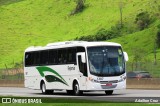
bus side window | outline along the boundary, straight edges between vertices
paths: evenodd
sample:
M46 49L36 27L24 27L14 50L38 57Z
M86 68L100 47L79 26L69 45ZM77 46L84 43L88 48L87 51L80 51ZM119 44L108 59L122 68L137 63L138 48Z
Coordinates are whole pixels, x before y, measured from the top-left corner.
M83 47L77 47L77 52L85 52L85 48Z
M40 60L39 53L38 51L34 52L33 51L34 56L34 58L33 56L34 60L33 65L39 65Z
M57 63L57 50L49 50L49 64L52 65L52 64L56 65Z
M86 63L82 63L81 58L81 56L78 56L78 63L80 72L83 73L84 76L87 76L87 67Z
M67 62L67 49L62 49L58 50L58 64L66 64Z
M68 48L67 59L67 64L75 64L76 66L76 48Z
M62 50L58 50L58 64L62 64Z
M40 51L40 65L47 65L48 63L48 50L42 50L44 51Z
M32 53L31 52L27 52L26 54L25 52L25 64L26 68L27 66L31 66L32 64Z

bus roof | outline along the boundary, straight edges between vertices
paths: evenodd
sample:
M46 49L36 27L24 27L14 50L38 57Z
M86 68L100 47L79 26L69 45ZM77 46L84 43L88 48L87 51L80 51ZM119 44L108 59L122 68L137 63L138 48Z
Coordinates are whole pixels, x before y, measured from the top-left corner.
M28 47L25 51L25 52L30 51L44 50L47 49L61 48L70 47L81 46L85 47L100 46L122 46L120 44L112 42L94 42L80 41L66 41L64 42L50 43L45 46L41 47L43 46L34 46Z

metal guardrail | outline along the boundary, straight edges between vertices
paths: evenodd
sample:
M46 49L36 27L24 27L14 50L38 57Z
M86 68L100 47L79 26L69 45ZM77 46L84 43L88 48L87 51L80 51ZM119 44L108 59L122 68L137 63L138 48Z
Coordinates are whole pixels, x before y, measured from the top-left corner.
M0 80L23 80L24 78L24 73L23 69L19 68L17 69L8 69L0 70Z
M24 87L24 80L0 80L0 87Z
M132 72L137 71L146 71L150 73L148 74L150 74L152 78L160 78L160 61L157 61L156 65L154 62L127 62L127 66L126 64L127 68L127 70L126 68L127 72L134 71Z
M129 78L131 79L127 79L127 88L132 89L159 89L160 91L160 78L143 78L139 79L133 78Z

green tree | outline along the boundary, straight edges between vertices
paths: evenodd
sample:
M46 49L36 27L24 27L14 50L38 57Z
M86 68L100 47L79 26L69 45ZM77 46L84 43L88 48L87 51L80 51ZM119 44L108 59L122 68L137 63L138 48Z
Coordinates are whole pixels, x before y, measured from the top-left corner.
M156 37L156 43L158 48L160 48L160 23L157 27L158 29Z
M72 11L70 15L73 15L82 11L83 11L83 10L85 6L84 2L86 1L84 0L75 0L76 4L77 4L75 9Z
M140 30L142 30L148 27L150 23L150 19L151 21L150 16L148 12L142 12L138 14L137 15L135 21L135 22Z
M142 62L142 60L144 60L146 55L146 51L144 49L140 48L136 48L138 47L134 48L133 49L133 64L135 64L135 70L139 69L138 68L138 63Z

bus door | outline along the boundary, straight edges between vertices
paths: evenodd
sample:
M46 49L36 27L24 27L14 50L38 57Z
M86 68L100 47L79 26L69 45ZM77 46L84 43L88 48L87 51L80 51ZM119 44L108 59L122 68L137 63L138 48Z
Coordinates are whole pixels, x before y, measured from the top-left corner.
M87 74L87 66L86 62L85 53L83 52L79 53L77 53L77 60L79 61L77 61L79 69L80 75L79 79L80 77L80 89L85 90L87 86L86 87L87 82L86 84Z

